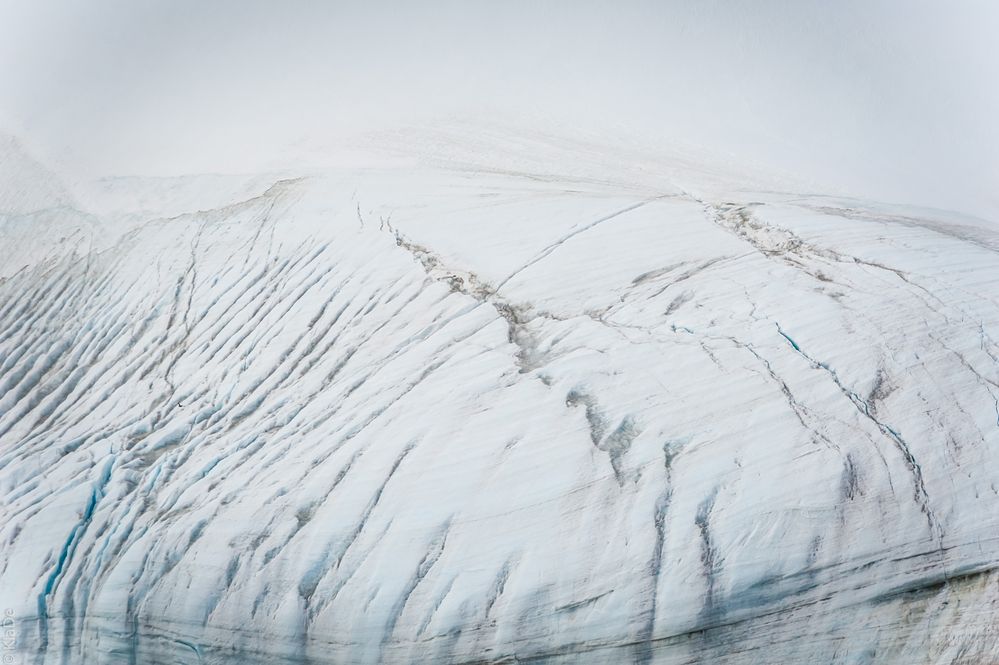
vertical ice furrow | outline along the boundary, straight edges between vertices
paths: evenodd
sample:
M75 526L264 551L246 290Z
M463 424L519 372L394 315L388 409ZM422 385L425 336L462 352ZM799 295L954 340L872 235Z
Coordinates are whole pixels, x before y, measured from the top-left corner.
M768 359L758 352L754 345L743 342L733 337L726 337L729 341L738 347L751 353L763 366L768 376L780 389L789 407L802 427L810 432L812 436L837 453L841 452L839 445L832 441L826 433L822 431L821 422L814 425L808 423L816 419L808 407L798 401L785 380L775 372L772 364ZM793 341L788 339L789 344Z
M246 248L244 259L241 268L241 272L245 272L251 258L255 253L257 243L264 229L269 221L273 229L277 221L276 217L271 217L278 197L270 197L265 208L258 213L255 218L248 223L253 224L259 220L254 235L244 243L240 249Z
M121 285L112 266L106 266L102 260L101 266L92 269L101 271L90 274L90 279L96 280L87 290L84 298L75 302L72 317L82 319L89 314L108 310L116 306L120 308L126 307L136 283Z
M400 392L390 397L369 412L353 419L345 420L343 424L331 434L335 435L342 434L334 445L334 450L355 437L367 428L379 418L390 408L398 403L427 379L426 378L449 361L452 357L447 357L436 360L425 367L416 379L406 384Z
M455 312L427 326L398 344L385 355L373 361L377 369L367 375L370 376L396 358L402 356L415 346L431 338L447 326L479 308L482 303L474 301ZM345 393L345 397L358 388L360 384L356 384Z
M379 547L394 524L393 518L389 518L379 532L367 539L368 544L363 547L359 545L350 549L344 556L336 575L323 585L317 587L318 597L314 592L317 601L311 609L317 624L320 616L327 612L327 608L335 604L342 590L353 580L372 554L377 552Z
M73 427L76 423L71 417L76 409L91 412L100 404L107 401L110 397L127 384L133 375L137 372L142 361L141 354L135 360L129 361L130 352L134 352L133 346L139 339L134 335L141 335L147 327L148 319L141 326L117 356L107 359L102 369L97 372L86 371L90 380L77 392L76 397L64 403L60 411L53 414L53 420L47 426L55 427L61 422L69 420L63 431L52 433L57 440L65 435L67 429ZM105 376L116 371L120 372L117 380L101 392L95 392L96 386L106 383ZM126 423L127 428L135 423ZM125 365L123 370L120 365ZM89 402L84 404L89 397ZM39 433L44 437L44 432Z
M79 311L81 295L85 293L88 286L87 280L79 278L74 272L78 272L73 265L68 265L66 271L67 285L52 298L50 303L41 303L36 306L35 314L28 323L25 332L32 331L36 333L35 339L41 339L61 328L61 324L68 320ZM70 293L66 294L70 284L76 282L75 288Z
M41 351L33 351L20 365L17 369L12 369L0 375L5 377L3 384L0 384L0 405L4 404L4 400L9 393L19 386L35 365L43 355ZM17 358L18 362L31 350L24 348L24 353Z
M308 282L309 275L302 279L303 283L298 285L299 291L295 293L296 286L291 284L292 277L296 273L290 273L277 292L276 304L264 312L254 332L258 333L257 337L243 353L239 360L246 360L254 351L258 345L265 348L281 334L284 317L293 310L300 299L320 281L322 275L313 282ZM264 325L270 319L272 323ZM288 302L282 308L282 303ZM313 267L313 273L317 268Z
M384 371L400 356L395 350L388 355L370 362L366 366L373 368L354 381L341 396L344 401L376 375ZM430 358L438 359L446 350L460 345L492 325L496 320L486 320L483 324L464 333L457 337L448 337L442 336L442 341L426 355ZM398 400L412 390L434 371L453 358L453 353L426 366L416 380L409 383L400 394L390 400L382 410ZM431 340L435 334L442 329L438 329L418 342L425 342ZM448 320L447 324L456 321L458 317Z
M19 423L20 419L34 407L32 393L41 381L52 369L61 357L67 353L71 347L70 339L53 343L53 348L47 354L36 361L29 372L18 382L14 388L0 398L0 423L0 438L4 437L9 431ZM15 408L27 397L29 401L15 412ZM4 415L8 418L7 426L2 426Z
M49 618L48 609L50 599L55 595L62 575L67 565L71 560L76 549L84 533L87 529L92 519L98 503L103 496L104 489L109 481L115 461L113 456L105 465L103 470L91 490L90 496L78 523L73 527L63 544L53 568L46 580L37 600L37 606L39 625L39 640L42 654L48 644L48 622Z
M59 390L51 396L49 406L43 409L29 430L29 435L48 426L59 410L70 410L73 403L69 400L82 380L86 377L102 354L112 345L127 328L128 324L120 320L113 328L93 336L98 348L93 349L88 358L76 357L70 364L70 371L64 380L60 382ZM80 355L91 350L89 344L81 350Z
M35 323L44 318L49 316L51 307L64 302L62 296L73 282L72 276L68 272L62 276L62 283L45 280L46 285L38 299L31 300L25 299L21 308L11 316L11 323L0 335L0 345L19 334L24 337L22 331L27 332L32 330ZM21 340L20 344L33 344L34 340L29 338L26 342ZM84 284L79 284L78 292L83 290ZM36 332L36 336L44 333L44 331Z
M409 603L417 589L438 563L443 555L446 546L452 518L450 517L439 526L430 543L425 554L416 567L412 575L406 582L391 610L383 630L381 643L383 648L392 642L398 623L404 614Z
M0 369L0 376L9 372L24 355L33 351L37 352L38 347L48 345L49 349L58 342L58 333L62 328L57 314L50 317L42 318L49 312L44 304L39 304L22 337L15 345L15 353L7 357ZM61 301L54 300L53 305ZM4 391L0 391L1 398ZM36 329L35 323L39 324Z
M349 299L340 309L335 312L331 318L320 331L314 333L309 343L303 351L299 364L301 368L296 378L299 379L309 374L314 367L325 358L327 353L335 346L339 338L339 333L327 339L344 313L350 305ZM321 341L326 343L320 347ZM313 326L309 326L310 332Z
M403 302L396 310L387 313L379 324L372 329L359 331L358 335L366 339L374 338L377 335L391 323L398 320L395 317L408 308L422 293L419 285L414 283L414 292L412 297ZM348 327L363 319L367 313L367 310L360 310L348 321ZM386 291L386 295L390 292ZM367 308L370 310L371 306Z
M340 372L345 368L347 363L360 349L356 346L348 346L331 370L324 378L317 390L309 395L307 401L326 391ZM343 328L323 348L316 360L325 356L340 340L340 335L347 330L356 322L360 309L358 309L353 318L349 319ZM331 323L330 328L341 318L344 310L342 308L336 315ZM362 333L365 339L372 337L375 333L369 331ZM344 341L342 345L349 344L349 341ZM324 331L324 335L329 332ZM350 304L349 301L345 307Z
M323 493L322 497L315 502L315 510L325 503L350 472L354 465L363 454L363 449L355 451L337 471ZM292 541L305 525L300 520L291 533L278 544L268 549L263 555L261 566L266 566L280 554ZM301 483L310 475L319 469L314 467L306 470L304 474L298 477L292 485Z
M984 386L991 396L989 386L999 390L999 380L994 379L987 376L973 365L964 354L953 348L946 343L934 334L930 334L929 337L942 348L957 358L961 365L965 369L975 376L976 382ZM999 363L996 363L992 369L999 372Z
M240 303L247 305L255 300L255 295L267 286L265 279L269 271L269 266L265 265L255 274L249 273L238 278L231 285L219 298L223 296L242 282L244 277L248 280L243 289L234 295L231 301L219 312L214 316L214 323L192 339L192 346L200 344L203 350L207 350L209 356L214 356L218 352L218 347L212 348L212 344L226 327L235 320L241 310ZM250 291L259 285L258 291L252 292ZM230 313L235 307L236 311ZM205 312L206 317L209 310Z
M190 315L194 296L198 283L198 247L200 243L206 227L206 223L202 222L198 227L191 241L190 250L190 263L186 273L190 278L184 281L188 282L187 293L187 299L182 316L181 325L185 332L184 340L185 342L190 338L191 332L191 328Z
M717 578L720 563L718 551L710 527L710 520L717 498L718 490L717 488L698 505L695 519L695 525L698 531L700 542L700 560L706 582L706 589L701 612L702 621L712 622L718 609L716 595L718 583Z
M430 604L427 612L416 631L417 638L423 638L437 614L441 606L452 590L457 579L457 575L451 577L434 601ZM506 565L504 565L504 570L506 569Z
M48 281L36 279L36 270L23 270L15 275L6 279L0 279L0 295L3 299L3 303L0 307L0 332L6 332L5 322L15 319L29 308L29 303L38 302L40 298L39 294L52 285ZM5 338L0 338L0 345ZM19 314L14 314L15 309Z
M285 272L291 264L291 260L285 260L279 270L262 286L261 295L254 299L256 305L245 323L241 324L237 330L243 334L233 333L219 349L228 346L228 350L217 359L219 363L228 363L233 354L237 352L254 333L258 333L243 350L240 357L245 360L253 350L260 339L259 328L262 321L271 311L273 307L272 300L279 292L287 278Z
M872 414L869 404L854 391L844 386L836 372L826 364L815 360L801 349L799 345L776 323L778 332L798 354L805 358L813 368L822 369L862 415L871 422L894 443L910 473L915 501L925 516L931 534L934 540L942 544L943 531L933 512L923 477L922 469L907 443L898 431Z
M62 373L40 388L38 397L44 397L60 386L64 386L57 401L61 406L75 385L67 391L65 384L67 378L75 373L77 382L90 367L96 358L114 341L117 335L128 326L121 318L123 313L119 307L105 313L103 327L96 328L92 319L85 311L81 316L87 317L80 327L73 333L72 346L78 350L62 364ZM49 410L54 410L57 402L53 402Z
M663 457L663 489L657 498L654 506L653 523L655 534L653 550L648 563L649 591L648 608L643 611L643 620L636 635L637 646L636 651L636 664L647 665L651 662L654 654L653 641L657 622L659 602L659 588L663 573L663 560L665 553L668 521L674 490L673 467L675 460L689 440L668 440L662 445Z
M406 458L418 444L419 440L411 440L403 448L387 471L382 481L373 493L346 536L331 541L324 557L316 561L312 569L314 572L303 579L299 587L299 594L303 601L306 634L316 615L317 608L311 607L311 600L314 592L331 575L338 576L340 566L344 558L355 544L371 516L378 506L388 485Z
M384 412L392 403L396 402L405 394L412 390L430 374L435 369L441 365L435 362L423 371L416 381L409 384L402 394L393 397L385 404L366 416L362 423L354 425L346 439L342 438L337 445L341 445L368 426ZM343 406L348 404L347 399L367 382L369 378L386 367L395 358L395 351L391 356L375 361L373 370L364 374L360 379L356 379L340 393L338 404L334 409L334 414ZM429 357L436 357L448 346L455 343L459 343L478 333L491 323L487 322L483 327L473 330L464 337L454 340L450 340L433 352ZM328 378L332 382L332 377L345 365L346 361L353 357L357 349L350 349ZM324 436L337 436L349 423L344 423L337 427L331 432L324 434ZM306 433L316 430L322 425L322 421L317 421L305 430ZM324 381L323 391L328 390Z
M279 357L278 364L265 376L258 380L244 391L234 402L229 405L230 410L235 411L235 408L260 390L262 394L257 398L261 401L269 394L274 393L288 380L303 358L308 354L318 341L317 339L294 359L288 362L295 355L294 351L301 345L310 332L309 328L304 328ZM321 281L324 273L305 286L294 300L291 305L278 315L279 320L284 318L299 299L308 291ZM278 375L277 370L286 365L286 369ZM272 379L271 384L265 387L265 383Z

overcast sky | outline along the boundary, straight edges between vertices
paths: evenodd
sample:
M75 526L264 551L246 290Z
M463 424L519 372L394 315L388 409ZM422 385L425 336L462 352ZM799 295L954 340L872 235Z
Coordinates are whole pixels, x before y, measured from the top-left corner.
M861 196L961 210L999 221L999 3L992 0L862 0L590 2L495 1L343 2L200 0L0 0L0 128L19 134L35 153L76 177L110 174L169 174L210 171L247 171L285 166L298 145L322 145L328 138L444 117L546 118L566 129L612 127L656 139L680 139L802 175Z

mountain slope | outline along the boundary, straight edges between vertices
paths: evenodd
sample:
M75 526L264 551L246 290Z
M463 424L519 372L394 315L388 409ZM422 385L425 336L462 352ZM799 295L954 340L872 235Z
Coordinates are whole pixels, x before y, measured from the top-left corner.
M577 163L572 171L432 167L338 172L280 181L245 201L142 223L106 248L35 251L29 265L0 282L0 595L15 606L19 651L31 662L58 663L621 663L986 662L999 656L994 624L999 553L999 235L991 225L820 197L671 184L651 170L595 177Z

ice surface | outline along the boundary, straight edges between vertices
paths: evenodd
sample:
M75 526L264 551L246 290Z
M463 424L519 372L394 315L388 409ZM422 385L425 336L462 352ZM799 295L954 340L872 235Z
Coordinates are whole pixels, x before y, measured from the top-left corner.
M990 223L869 203L768 190L746 179L724 181L682 160L667 168L619 153L616 163L577 146L548 157L529 141L517 160L458 159L451 148L419 167L343 170L275 181L252 177L104 181L76 208L42 177L49 206L12 206L0 215L0 497L0 597L16 614L17 654L30 663L870 663L981 663L999 659L996 613L999 555L999 233Z

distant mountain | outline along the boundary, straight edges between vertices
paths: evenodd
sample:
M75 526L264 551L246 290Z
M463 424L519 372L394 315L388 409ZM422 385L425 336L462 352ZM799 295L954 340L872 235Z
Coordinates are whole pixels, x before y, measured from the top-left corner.
M73 198L67 189L57 176L29 155L15 137L0 132L0 212L8 214L27 214L51 208L74 206Z

